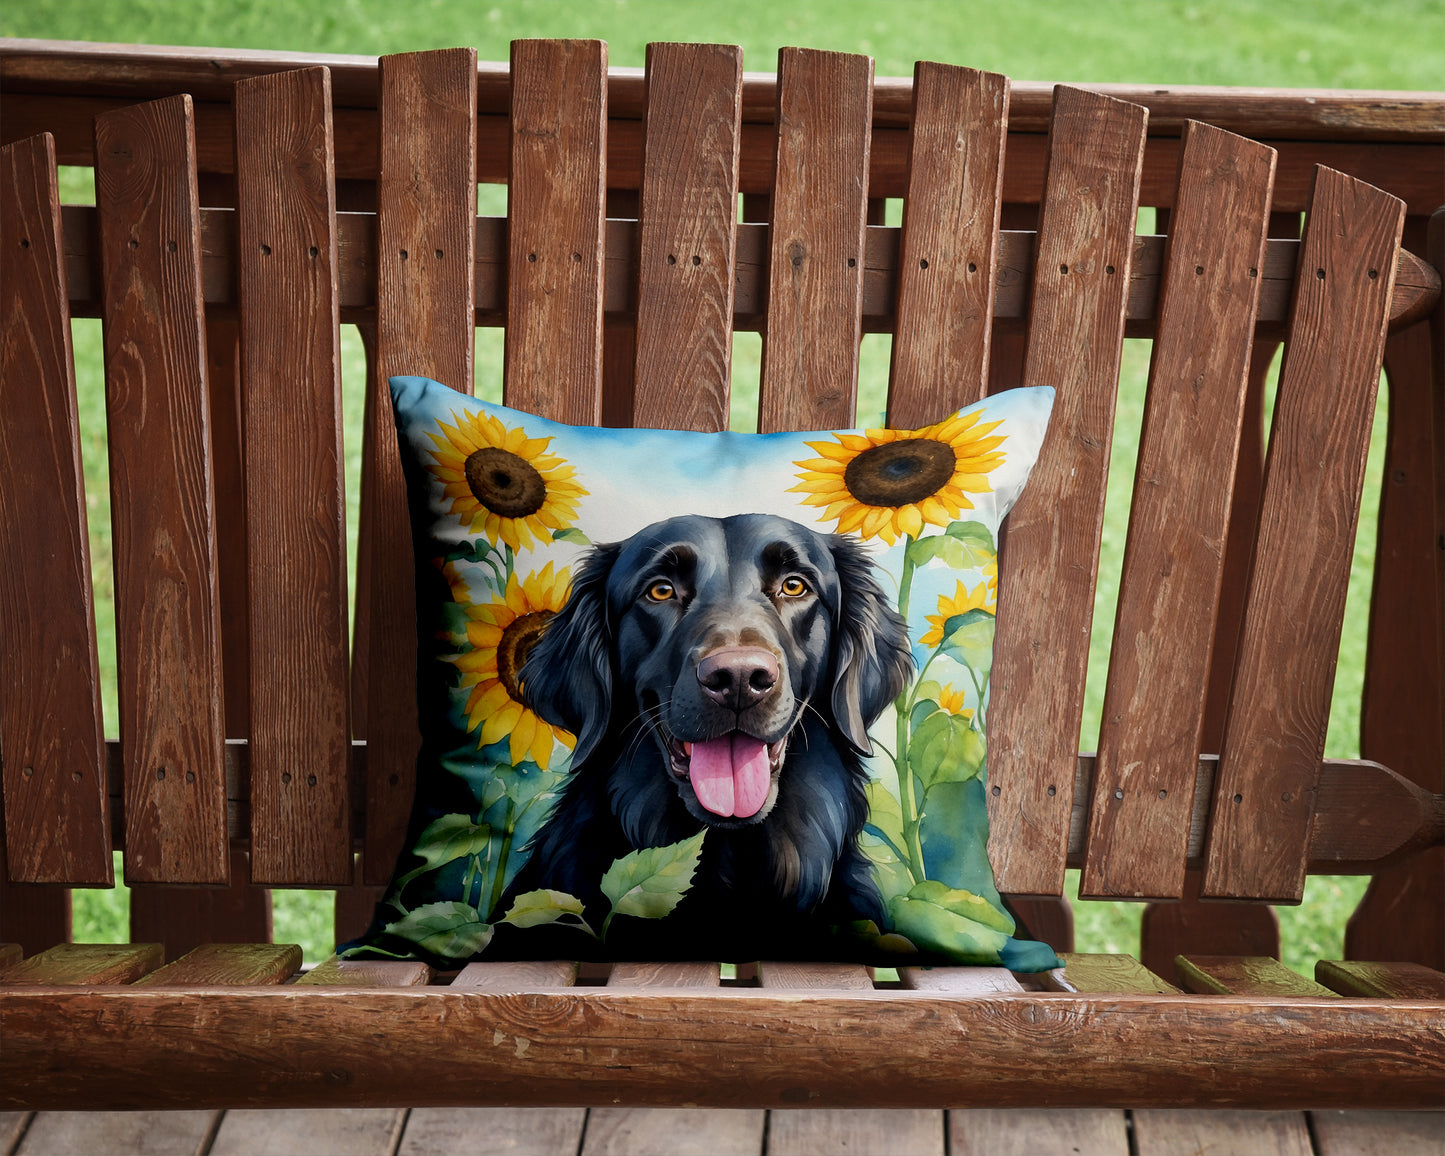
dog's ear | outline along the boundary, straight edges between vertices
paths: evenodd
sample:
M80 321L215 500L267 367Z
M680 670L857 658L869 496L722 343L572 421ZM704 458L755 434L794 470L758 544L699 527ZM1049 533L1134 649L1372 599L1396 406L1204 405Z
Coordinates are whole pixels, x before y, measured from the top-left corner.
M572 766L579 766L599 743L608 729L613 679L611 633L607 614L606 581L620 548L616 544L597 546L580 566L572 582L567 603L546 626L517 674L523 703L548 723L565 728L576 737Z
M861 546L847 537L835 534L829 541L841 586L840 607L835 628L835 670L831 703L836 725L851 745L861 754L872 754L868 728L905 687L915 670L905 621L892 606L873 575L873 563Z

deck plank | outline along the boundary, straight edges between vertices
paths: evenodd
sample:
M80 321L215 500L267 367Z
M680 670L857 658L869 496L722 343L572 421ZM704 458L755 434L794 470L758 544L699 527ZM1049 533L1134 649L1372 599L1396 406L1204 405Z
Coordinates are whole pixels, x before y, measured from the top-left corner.
M1316 978L1321 984L1343 995L1401 999L1445 999L1445 974L1420 964L1405 962L1320 961L1316 965Z
M83 944L67 943L57 945L0 971L0 983L20 985L81 985L130 983L164 963L161 944Z
M201 1156L222 1113L216 1111L108 1111L104 1112L36 1112L15 1156L76 1156L87 1153L105 1153L111 1156Z
M1067 1153L1071 1156L1130 1156L1126 1118L1123 1110L1065 1109L967 1109L948 1112L949 1150L954 1156L1034 1156L1038 1153Z
M586 1115L586 1109L520 1108L424 1108L411 1110L396 1156L475 1156L483 1152L506 1153L510 1156L576 1156L581 1141Z
M1388 1112L1338 1110L1310 1112L1317 1156L1445 1156L1445 1111L1423 1112Z
M748 1109L648 1109L596 1108L589 1111L582 1156L755 1156L762 1152L766 1113Z
M380 1156L393 1156L398 1136L405 1125L406 1110L387 1108L359 1109L301 1109L279 1110L253 1109L233 1110L226 1113L208 1156Z
M945 1124L943 1111L915 1109L809 1109L805 1110L776 1110L770 1113L767 1148L768 1156L815 1156L819 1153L845 1153L854 1156L943 1156L945 1149Z
M1140 1110L1133 1113L1135 1149L1137 1156L1176 1156L1180 1153L1228 1153L1232 1156L1314 1156L1303 1112L1170 1110Z

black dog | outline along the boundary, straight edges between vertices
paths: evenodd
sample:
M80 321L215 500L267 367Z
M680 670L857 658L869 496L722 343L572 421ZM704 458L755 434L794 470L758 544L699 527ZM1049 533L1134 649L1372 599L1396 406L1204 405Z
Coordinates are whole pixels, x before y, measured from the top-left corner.
M679 958L758 958L757 951L806 951L822 926L869 919L884 927L881 901L856 840L866 818L866 774L859 757L871 751L867 728L904 687L913 669L905 622L888 603L862 547L842 536L826 536L779 516L743 515L721 519L685 515L650 526L622 543L598 546L578 569L566 607L550 622L519 672L523 698L540 717L576 735L573 770L510 895L544 887L568 892L583 900L589 924L597 929L609 908L598 882L614 860L635 849L673 844L709 828L691 891L664 921L622 919L611 928L608 947Z

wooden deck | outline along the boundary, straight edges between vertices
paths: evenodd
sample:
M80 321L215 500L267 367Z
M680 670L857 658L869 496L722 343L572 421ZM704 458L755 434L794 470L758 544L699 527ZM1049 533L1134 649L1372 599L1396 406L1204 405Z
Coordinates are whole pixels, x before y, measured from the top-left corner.
M1278 1112L1067 1110L865 1110L545 1109L467 1108L459 1109L245 1110L228 1111L0 1113L0 1152L5 1156L77 1156L94 1153L128 1156L474 1156L493 1153L534 1156L807 1156L840 1152L855 1156L1002 1156L1065 1153L1076 1156L1445 1156L1445 1112Z

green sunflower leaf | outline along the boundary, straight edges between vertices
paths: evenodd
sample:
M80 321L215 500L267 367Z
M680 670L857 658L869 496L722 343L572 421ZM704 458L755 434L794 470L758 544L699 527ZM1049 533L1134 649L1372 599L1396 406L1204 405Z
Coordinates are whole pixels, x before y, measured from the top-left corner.
M986 750L983 735L971 726L967 719L941 710L927 716L914 730L910 738L908 758L911 771L925 792L938 783L967 781L982 773Z
M589 546L593 544L590 538L578 528L571 527L553 530L553 541L564 541L584 546Z
M459 960L468 958L483 950L492 938L494 928L489 924L482 922L476 909L465 903L448 901L427 904L415 909L402 918L386 926L385 931L415 943L419 948L445 958Z
M583 904L579 899L565 892L547 889L541 889L519 895L501 922L524 928L559 922L585 930L590 935L594 934L583 918Z
M949 617L944 624L944 638L940 648L941 653L967 666L980 675L987 673L991 667L995 625L995 618L993 614L981 609L974 609L962 614Z
M921 949L942 952L966 961L985 963L996 962L1014 928L1012 919L982 898L969 892L952 889L937 881L926 880L913 887L907 895L894 898L888 905L895 932L906 937Z
M937 559L955 570L981 570L996 558L993 537L984 525L975 521L950 523L943 533L925 536L911 542L907 548L908 559L917 567Z
M446 864L468 856L483 854L488 850L493 831L488 824L474 822L471 816L464 814L450 814L440 817L423 830L412 849L424 862L397 878L389 892L397 896L409 882L426 872L440 868Z
M616 860L602 878L600 888L613 905L603 927L603 936L612 918L620 914L653 919L668 915L689 890L700 858L705 830L684 841L667 846L634 851Z

